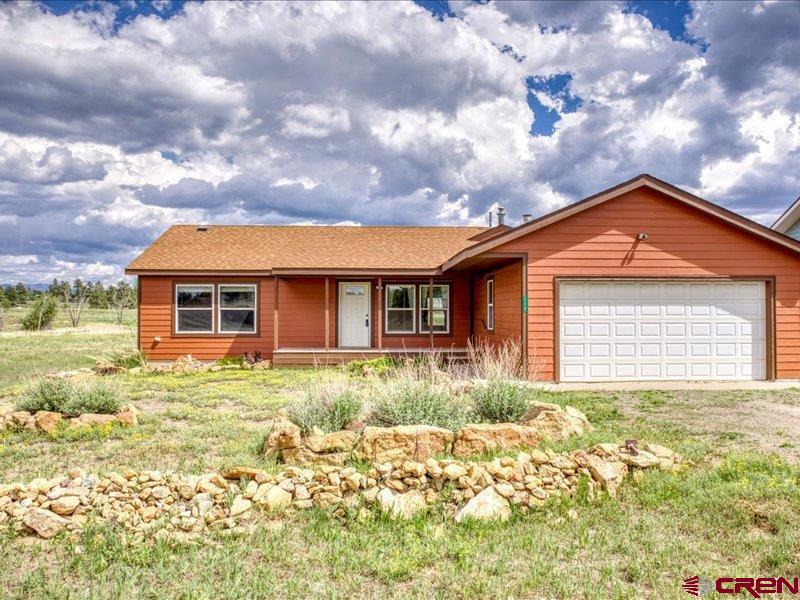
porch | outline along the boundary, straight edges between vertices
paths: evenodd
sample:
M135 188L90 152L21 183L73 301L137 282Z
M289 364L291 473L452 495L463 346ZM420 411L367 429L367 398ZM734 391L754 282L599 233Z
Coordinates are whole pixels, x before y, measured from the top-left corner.
M464 359L469 341L499 341L511 337L525 341L522 292L526 263L520 255L485 257L463 269L433 273L388 272L378 273L352 272L328 273L275 272L273 307L273 362L277 366L326 365L381 356L412 356L436 352L450 359Z

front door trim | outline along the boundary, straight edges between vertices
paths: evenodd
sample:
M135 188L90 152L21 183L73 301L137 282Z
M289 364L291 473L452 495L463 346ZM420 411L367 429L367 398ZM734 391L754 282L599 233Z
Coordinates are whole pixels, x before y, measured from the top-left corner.
M353 348L362 349L371 347L373 321L372 314L372 310L371 281L339 281L337 293L337 348ZM342 294L343 286L360 286L366 288L367 304L367 317L369 324L367 338L367 344L362 346L346 346L342 344L341 337L343 329L342 325L343 317L343 309Z

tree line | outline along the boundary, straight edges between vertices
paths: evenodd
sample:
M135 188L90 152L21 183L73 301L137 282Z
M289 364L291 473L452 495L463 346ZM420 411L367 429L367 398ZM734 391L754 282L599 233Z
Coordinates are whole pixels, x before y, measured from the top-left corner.
M7 286L0 286L0 321L3 310L15 306L30 306L28 322L31 327L26 327L23 319L23 329L43 329L51 324L59 304L67 311L71 325L77 327L80 323L83 312L86 308L112 309L115 313L117 322L122 323L124 311L136 305L136 289L124 280L105 286L100 281L86 282L79 278L71 282L54 279L45 291L33 289L23 283Z

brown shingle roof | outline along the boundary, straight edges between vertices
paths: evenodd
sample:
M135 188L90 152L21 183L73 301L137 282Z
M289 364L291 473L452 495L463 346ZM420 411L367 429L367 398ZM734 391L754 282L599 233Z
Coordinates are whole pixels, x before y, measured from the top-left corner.
M151 271L265 271L288 269L336 270L340 269L433 270L462 250L476 243L471 237L484 231L484 227L378 227L356 226L236 226L210 225L206 231L198 231L196 225L177 225L169 228L126 268L128 272Z

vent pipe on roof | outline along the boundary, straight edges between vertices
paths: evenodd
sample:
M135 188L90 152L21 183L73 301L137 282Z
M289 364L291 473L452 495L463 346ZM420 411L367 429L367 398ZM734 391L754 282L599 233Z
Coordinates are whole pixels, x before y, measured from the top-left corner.
M200 232L204 232L208 230L208 226L203 224L196 226L196 231Z
M499 206L497 210L498 224L498 226L502 226L506 223L504 223L505 219L505 211L504 207L500 206Z
M490 211L489 210L487 217L488 215L488 226L490 229L493 225L493 213Z
M522 215L522 219L523 223L526 223L531 221L532 219L532 214L526 213Z

